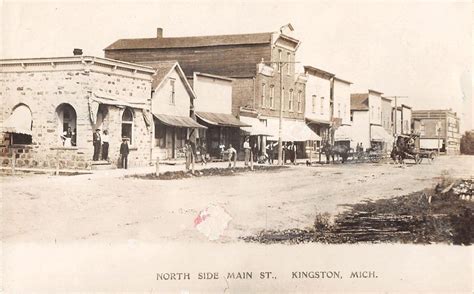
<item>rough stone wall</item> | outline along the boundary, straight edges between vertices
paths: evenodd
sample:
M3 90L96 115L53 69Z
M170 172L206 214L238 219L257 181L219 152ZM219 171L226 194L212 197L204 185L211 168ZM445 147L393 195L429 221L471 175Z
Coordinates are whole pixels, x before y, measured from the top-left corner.
M88 97L93 92L107 92L109 97L120 96L125 92L130 97L141 99L150 99L151 87L150 82L109 73L101 73L93 71L74 69L54 69L42 71L34 70L28 71L28 67L22 72L0 72L0 96L2 103L0 118L0 125L10 116L15 106L25 104L31 109L33 122L31 145L17 145L16 167L56 168L59 161L60 168L77 169L89 169L93 153L92 136L93 127L89 115ZM134 144L129 157L130 166L138 166L148 164L149 160L150 136L142 115L141 111L134 110ZM76 112L77 146L64 148L59 136L62 130L58 122L57 107L64 103L70 104ZM111 140L110 157L114 165L118 160L118 153L121 134L121 108L109 107L108 125ZM12 153L9 143L9 134L2 133L0 144L0 157L2 166L10 166Z

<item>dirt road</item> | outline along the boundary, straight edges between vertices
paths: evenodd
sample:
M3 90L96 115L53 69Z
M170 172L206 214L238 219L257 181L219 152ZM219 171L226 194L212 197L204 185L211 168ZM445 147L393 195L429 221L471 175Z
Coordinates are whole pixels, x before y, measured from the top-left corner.
M342 164L310 167L300 166L264 173L246 173L224 177L208 177L166 181L97 177L93 175L65 177L35 176L20 178L2 177L2 216L3 238L4 242L29 241L60 242L81 241L123 241L134 239L145 241L179 241L208 242L207 238L194 227L194 221L200 211L211 205L221 206L232 218L223 235L217 242L235 242L239 237L253 234L265 229L305 228L311 226L317 213L328 212L334 215L341 210L340 204L355 203L366 198L376 199L406 194L431 186L443 175L473 177L474 156L440 157L433 164L409 165L404 167L388 164Z

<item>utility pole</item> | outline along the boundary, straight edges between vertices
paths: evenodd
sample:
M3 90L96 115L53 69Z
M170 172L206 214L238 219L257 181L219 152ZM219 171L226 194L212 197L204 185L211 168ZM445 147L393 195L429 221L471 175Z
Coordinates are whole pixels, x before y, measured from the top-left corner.
M408 98L408 96L387 96L387 98L394 98L395 105L394 120L394 135L397 135L397 120L398 104L397 102L399 98ZM403 129L403 122L401 122L401 126Z
M279 119L278 145L278 165L282 165L283 164L282 155L283 151L282 144L282 136L283 106L284 98L283 100L284 95L283 86L283 69L285 65L300 63L295 61L294 62L290 61L270 61L266 62L262 59L261 63L268 64L277 64L277 68L279 69L280 94L280 98Z

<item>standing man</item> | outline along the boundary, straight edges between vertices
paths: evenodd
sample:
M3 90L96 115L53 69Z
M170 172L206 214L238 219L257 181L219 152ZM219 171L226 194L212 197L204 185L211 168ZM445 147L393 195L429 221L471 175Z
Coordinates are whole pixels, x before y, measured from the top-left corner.
M266 147L268 158L268 160L269 164L273 164L274 154L274 145L271 141Z
M185 165L186 171L188 171L192 162L193 155L193 149L190 140L186 140L185 143L184 149L185 155L185 161L186 159Z
M122 168L127 169L128 167L128 157L129 151L128 140L127 138L123 138L122 141L122 145L121 143L120 150L121 162Z
M101 140L100 129L96 129L95 133L93 133L93 144L94 148L93 161L98 161L99 159L100 150L101 144Z
M250 147L249 138L247 137L243 145L244 151L244 158L245 162L244 165L247 166L249 162L250 158Z
M103 131L102 142L102 160L108 160L109 141L108 131L106 130Z

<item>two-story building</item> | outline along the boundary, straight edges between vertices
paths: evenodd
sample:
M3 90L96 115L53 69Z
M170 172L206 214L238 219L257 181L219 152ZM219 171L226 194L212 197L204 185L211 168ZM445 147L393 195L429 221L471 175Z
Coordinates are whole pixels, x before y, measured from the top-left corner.
M90 169L93 165L100 164L116 166L119 160L119 151L122 138L128 138L130 145L129 166L144 166L150 163L151 134L150 113L152 74L156 71L150 67L97 57L76 55L69 57L35 58L0 60L0 95L1 99L0 124L2 128L2 135L0 139L2 167L14 165L18 168L75 169ZM93 161L93 132L100 128L100 134L108 130L109 144L108 161Z
M153 82L152 86L153 92L151 102L151 111L153 115L153 148L151 158L170 159L179 159L185 157L184 148L186 139L195 143L199 135L198 129L206 129L206 127L195 121L195 113L194 106L197 96L188 82L184 73L179 65L176 61L166 62L153 62L152 67L157 70L153 77Z
M399 106L396 107L398 108L393 107L394 132L396 132L396 134L402 134L407 135L411 133L412 131L412 109L411 107L406 105L407 104L403 104Z
M393 143L393 138L382 126L382 101L381 92L369 89L368 93L351 94L351 110L353 141L357 144L362 144L364 149L371 148L376 148L387 151L391 150L391 147Z
M390 98L384 97L382 95L381 99L382 99L381 103L382 113L381 115L382 119L381 124L382 122L382 126L387 132L387 133L392 135L394 134L393 129L392 109L393 109L392 105L392 101Z
M424 149L433 150L440 150L440 152L448 154L460 154L460 140L461 136L460 131L460 119L458 118L456 113L451 110L414 110L412 114L412 120L420 134L420 147Z
M306 104L305 113L306 122L315 133L320 136L323 141L330 141L330 133L331 119L333 116L332 89L334 74L311 66L304 66L304 70L308 80L306 84L306 96L305 100ZM315 149L318 150L320 146L319 141Z
M348 81L335 76L332 83L332 92L334 109L332 118L334 133L334 144L341 144L349 146L349 147L353 145L351 136L352 130L350 116L351 95L350 91L350 87L352 83Z
M105 49L105 57L144 64L167 60L177 60L188 78L192 77L195 72L206 73L231 78L233 82L232 99L232 113L237 116L246 116L250 118L257 119L256 123L266 125L273 135L270 139L278 138L280 108L283 110L283 133L286 141L301 141L317 139L307 127L304 122L305 96L305 78L295 74L295 54L301 42L281 32L274 32L247 34L182 37L163 37L163 31L160 27L155 38L130 39L119 39ZM260 152L264 152L265 140L259 139Z

